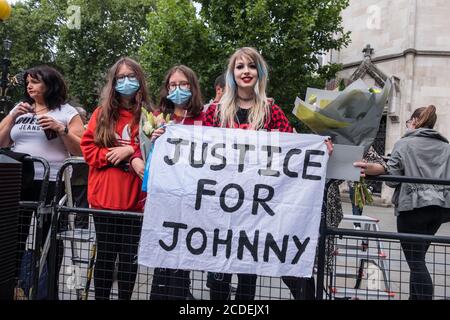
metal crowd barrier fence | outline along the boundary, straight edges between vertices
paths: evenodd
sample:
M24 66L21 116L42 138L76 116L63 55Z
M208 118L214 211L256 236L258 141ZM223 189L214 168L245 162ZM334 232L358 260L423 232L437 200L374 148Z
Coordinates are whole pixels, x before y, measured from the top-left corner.
M407 300L409 296L409 282L410 270L405 260L404 254L399 242L408 243L430 242L430 246L426 258L426 262L431 275L434 288L434 295L429 297L436 299L450 299L450 265L448 265L448 257L450 257L450 237L418 235L400 233L380 232L374 232L357 231L332 228L328 231L336 237L336 249L334 259L333 268L327 276L327 290L329 299L374 300ZM377 243L381 243L382 251L376 248Z
M75 300L110 299L137 299L141 300L154 299L162 300L183 298L190 299L210 299L208 273L203 271L191 271L188 277L182 269L169 274L168 268L158 270L136 265L137 246L143 214L134 212L102 210L87 208L77 208L63 203L64 199L63 191L64 185L62 179L65 169L71 166L85 163L81 158L67 160L58 173L55 194L53 203L52 232L50 251L49 279L54 283L49 285L50 297L54 299ZM256 299L292 299L291 293L280 278L268 277L257 277L254 295ZM71 217L82 216L89 217L88 224L80 228L70 223ZM63 241L64 249L62 264L58 265L58 253L56 244L58 240ZM230 296L236 296L237 276L233 275L231 281ZM219 274L211 274L210 277L224 277ZM163 292L157 289L164 286L168 289ZM118 256L114 253L118 251L122 252ZM58 293L53 289L58 287ZM53 284L58 281L57 287ZM133 280L135 276L135 285Z
M48 272L50 298L68 300L117 299L197 299L206 300L210 298L208 272L192 271L188 275L181 270L171 272L138 266L136 262L137 246L142 218L142 213L90 209L73 207L67 199L68 194L63 194L64 185L62 179L65 169L75 164L84 164L83 159L69 159L64 164L57 176L56 189L52 207L52 220ZM447 285L450 281L450 273L447 266L447 257L449 257L450 237L442 237L406 234L377 231L330 228L325 225L326 218L322 217L316 267L314 279L316 284L312 289L317 300L330 299L406 299L409 289L409 271L399 243L400 240L417 241L428 241L432 244L426 262L432 266L431 271L435 288L435 298L444 299L448 298ZM255 289L255 299L270 300L284 300L293 299L291 292L280 278L270 277L258 277ZM376 180L450 185L450 181L387 176L379 176ZM327 263L326 244L329 239L333 239L335 248L331 265ZM230 298L236 295L237 276L233 275L229 294ZM88 217L87 223L80 227L75 224L77 217ZM311 291L311 281L306 281L301 290ZM164 285L171 287L169 291L157 291ZM58 249L58 241L64 243L62 254ZM300 296L311 298L311 292L305 292ZM360 223L370 225L374 221L369 219Z
M19 228L19 235L17 257L17 287L15 293L17 299L37 299L39 292L39 277L42 272L42 268L43 262L39 261L42 254L43 232L45 216L51 214L51 205L45 203L49 185L49 181L50 167L48 161L39 157L26 156L23 161L28 161L42 165L44 169L43 178L37 201L20 201Z
M450 266L448 262L450 255L450 236L434 236L418 234L383 232L375 228L371 231L371 226L376 226L378 221L367 217L354 217L351 222L360 222L364 230L355 230L347 228L332 228L322 225L319 249L319 258L317 280L317 299L332 299L403 300L409 298L410 284L410 268L406 261L401 245L429 246L425 262L430 272L434 289L434 294L423 295L428 298L441 299L450 299ZM371 180L399 182L422 184L430 184L442 186L450 186L450 180L395 176L387 176L367 177ZM329 238L333 239L333 263L327 270L325 262L325 252L326 242ZM420 258L408 262L414 264L415 269L420 262ZM449 208L445 221L449 222L450 212ZM413 248L412 255L418 254ZM426 276L424 271L421 275Z
M187 280L181 269L170 275L165 275L163 270L155 277L155 269L136 265L136 258L137 244L133 249L133 244L127 243L127 239L133 242L133 237L139 229L143 217L141 213L86 209L58 206L57 210L61 217L69 215L88 215L90 223L86 229L74 229L61 232L57 232L56 238L64 240L65 246L64 256L62 266L59 271L55 270L53 262L49 274L50 279L57 279L53 274L58 273L59 287L58 293L52 293L54 299L73 300L111 299L120 299L147 300L151 299L166 300L185 298L209 300L208 275L205 271L192 271ZM268 277L258 277L256 285L255 295L256 299L292 299L289 289L283 284L280 278ZM114 253L117 249L117 240L125 247L122 254L124 258L122 263ZM101 236L107 244L100 262L99 253L100 245L96 242ZM151 285L155 285L155 281L159 283L155 286L170 286L168 293L157 293ZM236 295L237 277L233 276L230 291L231 296ZM135 276L136 280L131 290L126 282ZM73 255L74 243L78 244ZM111 230L115 236L110 235Z

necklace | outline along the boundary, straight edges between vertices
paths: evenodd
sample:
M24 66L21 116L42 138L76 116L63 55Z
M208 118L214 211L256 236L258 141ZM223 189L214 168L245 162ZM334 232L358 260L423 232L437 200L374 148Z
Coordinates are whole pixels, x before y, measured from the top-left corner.
M42 111L47 110L47 108L41 108L43 109L35 110L35 113L38 113Z
M40 113L40 112L48 109L45 105L43 108L37 109L37 105L35 104L33 104L34 108L35 111L33 111L37 114Z
M249 98L244 98L238 95L238 98L242 101L246 102L254 100L254 96L248 97Z

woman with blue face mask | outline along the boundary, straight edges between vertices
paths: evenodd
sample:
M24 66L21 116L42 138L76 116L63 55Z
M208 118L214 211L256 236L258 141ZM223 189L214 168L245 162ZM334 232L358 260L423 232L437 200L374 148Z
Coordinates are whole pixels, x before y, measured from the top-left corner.
M201 124L204 116L203 111L203 103L198 78L192 69L184 65L178 65L171 68L167 73L165 77L164 83L161 89L160 94L159 110L164 114L171 114L171 122L191 125L196 124ZM156 139L165 132L165 128L159 128L153 132L152 139Z
M171 68L167 73L160 91L160 99L158 110L153 114L156 116L162 112L165 120L168 114L172 122L185 125L202 125L203 119L203 103L198 79L193 70L186 66L182 65L178 65ZM190 271L184 270L179 270L155 268L153 278L150 296L150 300L185 300L191 298L190 288ZM135 172L142 177L144 174L144 162L142 158L141 150L137 150L130 161ZM165 132L164 126L161 127L152 132L151 138L153 141ZM158 124L163 126L164 122Z
M141 193L141 179L132 171L128 170L128 162L130 158L139 148L138 136L141 107L150 109L150 103L143 70L137 62L129 58L125 57L116 62L109 72L106 85L103 89L100 106L95 110L81 141L81 147L84 157L90 168L88 182L88 200L91 208L98 209L143 212L145 194ZM94 221L96 233L97 253L94 275L95 293L95 298L101 300L109 299L113 280L113 273L118 255L118 291L119 299L124 300L131 299L137 272L137 263L136 259L142 222L142 217L122 217L111 215L94 215Z
M171 68L166 75L162 86L160 90L160 94L158 110L152 113L156 116L162 113L165 119L168 114L171 122L188 125L202 125L204 118L202 97L197 76L192 69L184 65L178 65ZM139 176L143 177L145 166L141 150L137 150L130 160L132 167ZM154 141L165 132L164 121L158 124L160 127L154 131L151 136L151 140Z
M198 78L192 69L184 65L178 65L171 68L167 73L165 77L164 83L161 89L159 107L160 111L166 114L171 114L172 120L178 123L189 124L194 124L195 121L202 121L202 115L203 103Z

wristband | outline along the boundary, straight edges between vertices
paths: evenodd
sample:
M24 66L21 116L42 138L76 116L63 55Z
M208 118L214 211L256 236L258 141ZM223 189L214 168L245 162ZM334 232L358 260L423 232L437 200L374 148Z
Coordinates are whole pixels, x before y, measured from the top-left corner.
M65 125L63 133L65 134L63 135L68 135L69 131L68 127L69 126Z

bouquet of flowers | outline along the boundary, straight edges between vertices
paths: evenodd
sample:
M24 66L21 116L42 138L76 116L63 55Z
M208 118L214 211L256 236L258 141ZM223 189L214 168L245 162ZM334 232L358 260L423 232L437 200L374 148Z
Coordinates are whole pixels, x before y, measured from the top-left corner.
M373 203L373 199L371 190L366 183L364 177L361 177L359 182L355 182L353 186L354 190L354 197L353 202L358 208L363 209L366 204L370 204L369 205Z
M383 111L391 91L392 84L389 78L385 83L383 90L375 88L367 88L366 84L361 79L356 81L342 91L333 91L308 88L305 101L296 98L293 114L317 134L325 136L331 136L334 143L348 145L363 146L366 153L375 140L379 127ZM354 186L355 190L355 204L362 208L366 203L369 204L373 202L371 193L363 177L359 182L355 182Z
M170 114L166 114L165 118L163 113L161 113L157 116L143 108L142 108L139 128L139 132L140 146L142 154L143 159L145 162L145 169L143 179L142 187L142 191L147 192L147 184L149 177L149 172L154 144L151 138L152 133L157 129L169 123L170 123Z
M151 138L153 131L157 129L170 122L170 114L167 114L165 118L162 112L158 116L154 116L152 112L148 111L143 107L141 110L141 117L140 121L139 132L140 146L144 161L146 161L150 151L152 143Z
M331 91L307 88L306 102L297 97L293 114L318 135L331 136L335 143L349 145L363 146L366 152L373 143L376 137L384 108L391 91L392 84L388 78L382 90L367 88L366 84L361 79L356 81L342 91Z

